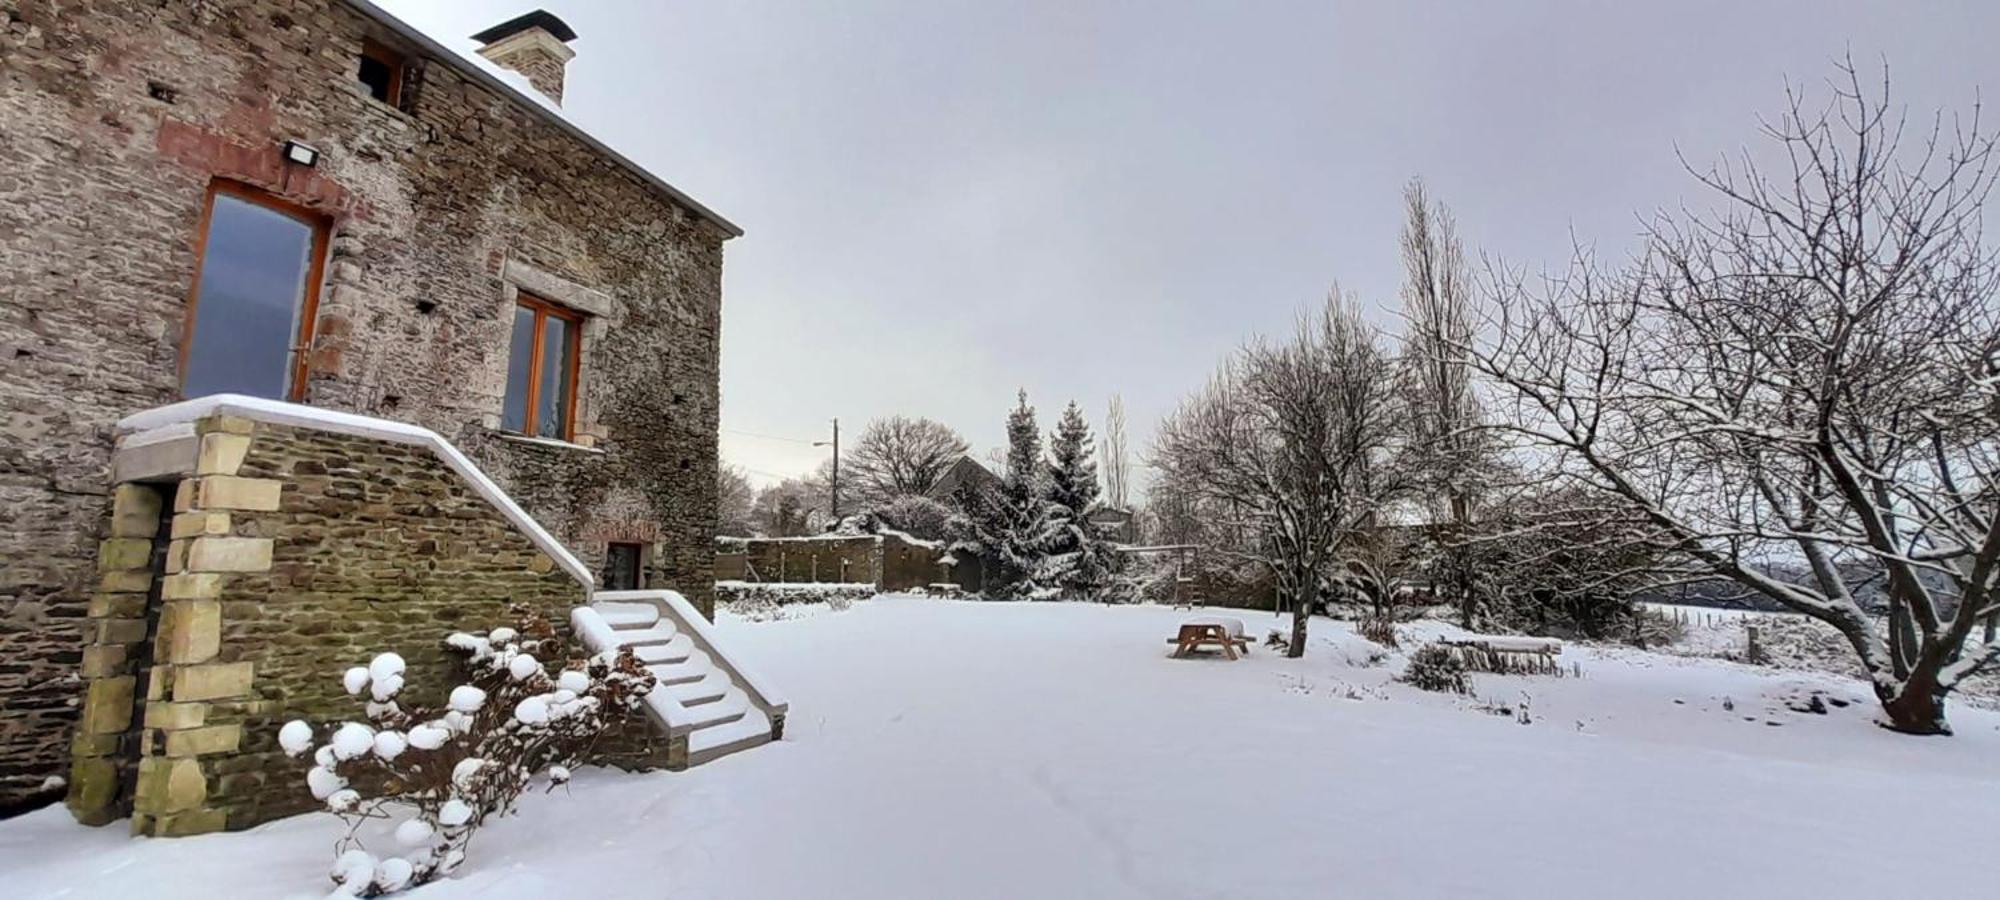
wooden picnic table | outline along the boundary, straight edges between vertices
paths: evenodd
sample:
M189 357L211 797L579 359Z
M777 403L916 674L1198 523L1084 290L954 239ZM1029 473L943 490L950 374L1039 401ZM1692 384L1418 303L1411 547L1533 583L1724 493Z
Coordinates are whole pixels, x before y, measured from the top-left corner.
M1176 636L1168 639L1167 643L1176 645L1171 657L1182 658L1207 648L1219 650L1228 660L1239 659L1238 648L1245 653L1250 649L1244 635L1244 626L1240 619L1220 617L1199 617L1187 620L1180 625Z

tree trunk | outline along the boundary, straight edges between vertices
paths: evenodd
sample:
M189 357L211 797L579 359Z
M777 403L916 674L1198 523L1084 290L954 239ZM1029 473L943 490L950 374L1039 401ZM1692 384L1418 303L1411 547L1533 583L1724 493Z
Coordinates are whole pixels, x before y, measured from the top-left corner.
M1309 575L1300 580L1295 597L1292 632L1287 651L1288 658L1301 658L1304 654L1310 610L1317 600L1317 580Z
M1896 696L1882 699L1882 705L1887 721L1883 724L1892 730L1915 735L1951 735L1952 731L1945 717L1945 691L1941 690L1937 682L1938 666L1925 662L1919 665L1904 682L1902 689Z

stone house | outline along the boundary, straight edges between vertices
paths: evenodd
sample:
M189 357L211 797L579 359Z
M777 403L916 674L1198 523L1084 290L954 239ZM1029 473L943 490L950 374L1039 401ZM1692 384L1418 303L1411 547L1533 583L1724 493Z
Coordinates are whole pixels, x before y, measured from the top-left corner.
M276 399L416 424L456 444L582 561L601 587L675 587L705 611L711 601L722 248L740 229L567 121L560 109L573 31L543 11L482 31L478 57L455 52L363 0L206 0L145 4L114 0L0 0L0 368L0 813L60 794L83 682L118 662L83 650L109 641L92 607L111 590L97 558L119 548L109 469L116 421L137 411L217 392Z

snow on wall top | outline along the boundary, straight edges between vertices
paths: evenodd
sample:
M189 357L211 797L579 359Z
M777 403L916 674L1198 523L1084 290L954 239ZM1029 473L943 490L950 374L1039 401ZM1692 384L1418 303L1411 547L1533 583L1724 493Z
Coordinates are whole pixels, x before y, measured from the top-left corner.
M257 421L426 446L498 510L587 591L594 589L594 580L587 567L521 507L509 495L464 454L434 431L412 424L327 409L236 394L218 394L184 401L136 413L119 420L116 427L120 446L134 446L151 442L156 432L183 432L191 423L214 414L233 415Z

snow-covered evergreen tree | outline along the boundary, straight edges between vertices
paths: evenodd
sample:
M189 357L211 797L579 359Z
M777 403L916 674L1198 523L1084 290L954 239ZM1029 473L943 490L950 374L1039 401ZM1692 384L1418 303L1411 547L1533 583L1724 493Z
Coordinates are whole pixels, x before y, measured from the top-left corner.
M1077 404L1069 403L1050 442L1051 460L1047 482L1046 558L1042 573L1043 588L1051 588L1072 599L1089 598L1102 590L1110 578L1111 547L1088 517L1100 508L1100 490L1090 430Z
M1009 413L1007 428L1009 443L1000 494L1004 531L998 548L1003 570L1012 576L997 592L989 587L988 594L1016 599L1044 598L1054 594L1048 565L1053 523L1047 499L1048 481L1043 460L1041 438L1035 412L1023 390L1019 391L1017 407Z
M954 556L976 555L984 565L982 593L994 599L1022 599L1052 595L1047 570L1050 518L1040 436L1035 417L1024 390L1019 393L1017 406L1009 415L1005 471L997 487L967 486L954 498L959 511L948 524Z

